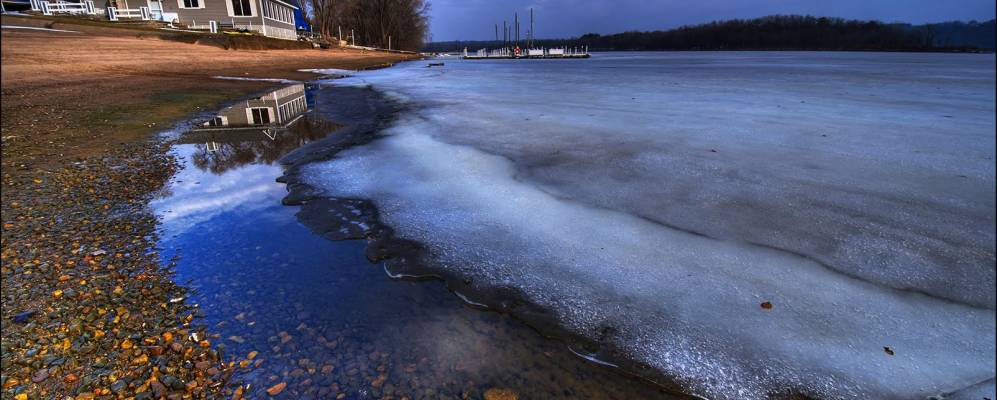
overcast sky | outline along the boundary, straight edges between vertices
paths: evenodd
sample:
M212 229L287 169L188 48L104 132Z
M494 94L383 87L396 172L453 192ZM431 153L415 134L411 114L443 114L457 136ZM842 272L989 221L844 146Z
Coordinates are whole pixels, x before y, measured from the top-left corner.
M536 37L541 38L573 37L590 32L605 34L631 30L655 30L732 18L748 18L776 14L805 14L853 19L874 19L889 22L904 22L919 23L958 20L989 20L995 17L995 0L990 0L429 0L431 4L431 29L433 41L464 40L489 40L494 38L494 24L498 22L500 31L503 18L512 24L514 11L520 14L520 36L525 37L529 22L529 8L534 8Z

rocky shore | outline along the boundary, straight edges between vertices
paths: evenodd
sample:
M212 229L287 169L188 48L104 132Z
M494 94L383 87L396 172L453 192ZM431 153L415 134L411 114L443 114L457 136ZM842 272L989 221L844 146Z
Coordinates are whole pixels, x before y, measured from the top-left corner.
M190 115L276 84L271 82L212 80L214 75L299 79L311 76L297 69L318 67L351 69L401 60L399 55L307 50L255 51L236 52L196 45L88 31L82 25L76 35L37 31L3 31L2 118L2 364L2 391L4 399L67 398L240 398L245 390L233 376L262 363L254 354L227 354L220 340L198 326L198 310L186 302L184 289L171 280L170 265L162 265L157 250L156 220L146 204L171 176L175 165L163 144L153 134ZM277 381L266 391L275 396L285 388ZM24 22L4 16L4 25Z

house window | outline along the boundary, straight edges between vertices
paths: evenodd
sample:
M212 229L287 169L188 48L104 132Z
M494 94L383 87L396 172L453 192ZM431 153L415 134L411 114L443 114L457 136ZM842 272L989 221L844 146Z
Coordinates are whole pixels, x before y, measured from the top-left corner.
M206 126L216 127L221 126L227 126L228 124L227 118L223 116L216 116L216 117L209 121L204 124Z
M200 4L202 0L181 0L181 8L201 8L201 4Z
M252 0L228 0L231 2L232 16L253 16L253 13L251 4Z
M252 108L251 111L252 120L252 124L256 125L265 124L270 124L271 120L269 108Z

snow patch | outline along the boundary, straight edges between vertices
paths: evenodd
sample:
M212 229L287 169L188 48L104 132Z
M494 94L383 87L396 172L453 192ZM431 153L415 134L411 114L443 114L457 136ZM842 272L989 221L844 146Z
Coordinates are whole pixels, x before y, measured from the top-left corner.
M264 78L242 77L220 76L214 76L211 78L218 79L227 80L250 81L254 81L271 82L291 84L296 83L300 83L300 81L293 80L280 78Z
M319 69L300 69L299 72L310 72L322 75L335 75L350 76L355 75L357 71L341 69L325 68L321 68Z
M43 31L54 32L75 33L80 33L79 31L67 30L56 29L36 27L24 26L6 25L2 25L0 28L5 29L17 29L30 30Z

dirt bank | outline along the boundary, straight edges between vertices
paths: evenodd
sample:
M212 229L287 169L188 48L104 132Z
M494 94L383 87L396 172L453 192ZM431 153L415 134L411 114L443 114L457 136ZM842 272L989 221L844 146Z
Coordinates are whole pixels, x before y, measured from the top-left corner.
M224 355L208 333L197 327L196 311L183 301L183 288L174 284L155 251L155 220L144 205L169 177L174 166L152 134L197 111L216 108L222 103L265 89L275 83L212 79L217 75L248 77L307 79L314 75L296 71L303 68L360 68L402 60L400 55L334 50L292 50L236 51L161 39L142 30L59 23L54 28L78 32L58 32L4 28L2 32L2 225L2 381L4 398L179 397L235 396L239 374L259 361ZM3 16L2 25L38 26L38 20Z

